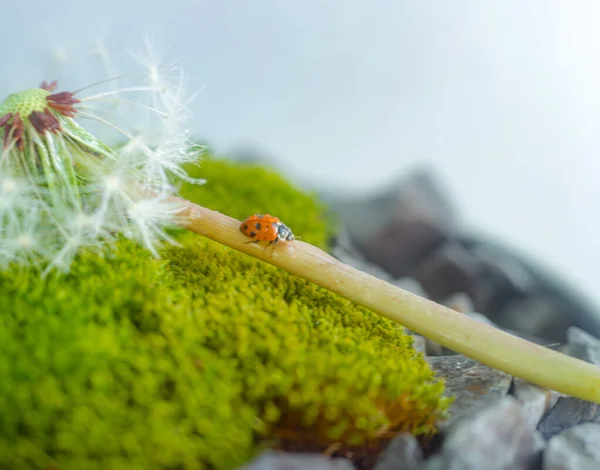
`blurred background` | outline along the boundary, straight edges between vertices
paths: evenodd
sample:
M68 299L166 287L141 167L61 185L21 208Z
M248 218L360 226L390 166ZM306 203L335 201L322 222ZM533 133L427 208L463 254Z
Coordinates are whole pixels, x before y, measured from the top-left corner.
M1 96L37 85L43 79L60 79L60 90L78 88L107 77L129 72L134 63L129 51L141 47L144 34L155 34L168 63L173 59L190 74L190 90L203 89L191 106L195 116L192 131L218 153L265 158L297 183L335 198L366 199L387 189L416 168L427 168L435 174L458 214L463 228L518 251L574 286L597 307L600 303L597 272L600 261L596 231L600 226L599 144L600 74L600 3L591 1L544 0L491 2L461 1L308 0L304 2L171 0L167 2L108 0L96 2L5 1L0 16Z

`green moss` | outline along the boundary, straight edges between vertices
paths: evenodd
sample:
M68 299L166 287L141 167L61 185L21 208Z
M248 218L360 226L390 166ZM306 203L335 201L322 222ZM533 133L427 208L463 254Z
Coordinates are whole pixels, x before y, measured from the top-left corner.
M403 429L418 433L429 432L447 404L442 397L442 384L435 381L423 358L410 347L410 340L397 325L309 283L255 259L192 234L180 234L181 247L165 249L161 261L153 258L141 248L123 240L111 256L81 255L69 275L41 280L35 271L0 272L0 468L113 469L232 469L254 456L261 446L274 444L277 438L293 438L320 446L338 440L350 445L379 437L383 432ZM201 175L211 179L213 191L184 188L195 201L240 217L255 210L280 214L307 238L325 243L325 225L319 205L270 174L259 169L207 159ZM275 194L284 194L285 203L276 199ZM299 210L284 212L286 204ZM253 186L260 182L264 193Z
M44 468L55 461L60 469L126 468L131 469L170 468L202 468L195 464L197 457L220 468L226 468L244 461L251 450L255 410L240 400L241 386L233 363L190 338L184 338L172 331L185 319L202 313L193 308L192 299L182 290L173 287L163 263L151 258L141 249L125 241L114 258L104 260L92 255L84 255L74 264L72 274L42 283L36 273L5 273L0 278L0 409L0 463L7 468Z

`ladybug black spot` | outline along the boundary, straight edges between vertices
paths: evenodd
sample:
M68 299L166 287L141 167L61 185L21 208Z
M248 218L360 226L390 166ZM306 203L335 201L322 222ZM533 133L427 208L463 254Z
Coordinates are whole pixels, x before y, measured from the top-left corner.
M248 229L248 225L246 224L244 224L243 229L246 230Z
M251 232L250 235L250 237L254 238L256 235L256 233L255 232Z
M260 222L257 222L255 225L256 230L261 230L261 226Z

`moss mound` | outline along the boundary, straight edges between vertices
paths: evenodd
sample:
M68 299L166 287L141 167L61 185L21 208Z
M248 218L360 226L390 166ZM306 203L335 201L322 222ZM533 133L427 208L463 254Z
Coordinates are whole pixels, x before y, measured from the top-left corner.
M309 283L228 248L190 234L179 234L182 247L166 248L160 261L126 240L118 244L111 256L81 254L69 275L41 280L35 271L0 272L0 468L81 469L232 469L248 460L264 445L274 445L281 439L299 439L318 449L336 441L355 446L401 430L428 434L448 403L442 397L442 384L435 381L423 358L410 347L410 339L398 326ZM257 211L277 213L306 238L325 244L325 226L319 205L266 171L207 158L202 173L212 181L212 190L184 188L187 196L214 209L241 216ZM258 181L265 192L255 189ZM299 210L284 212L288 206Z

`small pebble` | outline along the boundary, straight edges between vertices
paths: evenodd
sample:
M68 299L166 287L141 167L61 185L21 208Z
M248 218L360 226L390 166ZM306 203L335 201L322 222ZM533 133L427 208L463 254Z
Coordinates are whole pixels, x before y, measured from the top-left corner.
M297 453L286 453L278 451L266 451L247 465L240 468L237 470L354 470L354 466L348 460L340 458L330 458L321 454Z
M543 437L547 440L560 433L579 424L587 422L599 421L599 408L597 404L572 397L568 397L560 396L556 404L546 415L541 421L538 428Z
M473 254L480 260L488 272L488 276L494 279L497 286L506 289L507 286L517 293L523 295L535 289L536 281L532 273L524 266L522 261L516 255L500 249L489 244L481 244L472 250Z
M423 337L419 335L413 334L413 347L415 350L424 354L426 353L426 339Z
M441 428L447 427L457 418L461 416L464 412L479 406L483 406L489 399L502 397L507 394L512 380L511 376L501 371L483 365L462 355L431 357L426 358L433 370L437 372L438 376L443 378L446 384L445 391L445 396L452 395L456 397L450 407L448 420L442 423Z
M403 277L394 281L391 283L402 289L425 298L427 298L427 295L421 284L416 280L410 277Z
M501 317L497 322L524 335L529 335L543 338L547 342L560 342L564 341L564 335L572 320L561 307L553 296L533 295L523 299L517 299L508 303L502 310Z
M600 340L581 329L577 327L571 327L566 331L567 343L564 352L572 356L593 364L600 366Z
M529 383L519 378L514 378L512 389L512 394L521 404L527 421L533 430L535 429L544 415L555 405L558 399L558 393Z
M449 350L438 343L426 337L426 355L430 357L448 356L453 355L457 354Z
M467 313L472 312L475 310L473 302L470 296L463 292L458 292L451 295L442 302L441 303L445 306L454 310L461 313Z
M543 455L543 470L596 470L600 469L600 424L585 423L574 427L554 437L548 442Z
M458 243L454 242L448 242L429 255L418 268L414 276L422 285L432 300L439 302L457 292L463 292L470 295L473 286L481 271L481 267L477 259L472 256L470 252Z
M466 312L465 315L479 322L487 324L491 326L496 326L488 317L480 313L476 312Z
M439 453L432 456L423 467L423 470L531 470L539 460L543 445L543 441L531 427L518 401L509 395L489 402L487 406L474 412L467 413L447 430Z
M422 453L419 444L414 436L410 434L403 433L395 437L380 456L373 470L415 470L419 469L422 461Z

